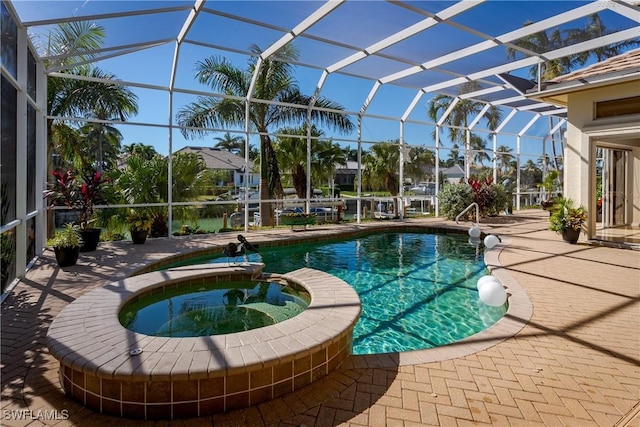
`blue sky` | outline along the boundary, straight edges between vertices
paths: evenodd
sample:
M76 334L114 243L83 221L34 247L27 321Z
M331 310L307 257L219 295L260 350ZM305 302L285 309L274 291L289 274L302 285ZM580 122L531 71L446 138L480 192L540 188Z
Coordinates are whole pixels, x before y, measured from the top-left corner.
M343 41L354 46L365 46L380 39L381 34L391 34L425 17L380 1L354 1L346 3L324 20L308 29L308 34L321 38ZM587 3L583 1L509 1L491 0L453 18L455 25L470 26L483 33L495 36L520 28L526 20L536 21ZM97 62L98 66L116 75L122 80L165 87L169 86L175 43L168 44ZM156 15L147 23L137 17L106 19L97 22L106 28L105 47L142 41L175 38L188 11L176 11ZM191 29L187 39L206 39L212 43L242 50L255 42L264 50L282 35L278 31L245 23L230 28L228 21L216 15L204 14ZM223 12L261 20L286 28L292 28L322 3L301 0L294 2L255 1L247 3L236 1L217 1L211 6ZM451 52L482 40L473 34L456 32L452 26L439 25L385 49L384 53L397 57L418 53L427 58ZM15 2L16 9L25 20L47 19L58 16L78 16L142 7L140 2L113 1L105 2L91 0L46 2L20 0ZM373 80L331 73L320 95L340 103L349 111L358 111L372 88ZM245 69L247 58L243 55L219 51L191 44L184 44L180 52L177 74L176 87L206 91L206 87L193 79L195 62L211 55L222 55L239 68ZM384 84L376 95L368 110L367 114L400 117L414 98L416 90ZM140 113L129 121L166 125L169 117L169 98L167 92L148 89L132 88L139 97ZM328 65L349 55L352 51L340 48L330 48L314 39L300 38L294 42L300 51L300 61ZM120 129L124 137L123 144L137 142L152 145L163 154L168 153L168 129L159 127L121 125ZM362 140L379 141L399 138L400 124L396 121L367 118L363 121ZM450 71L458 72L489 67L503 62L506 55L502 46L483 53L482 64L474 57L448 64ZM369 57L347 67L344 71L368 74L373 70L391 74L399 64L375 57ZM408 123L405 129L405 141L417 145L432 145L432 127ZM303 92L312 95L322 71L298 66L295 75ZM213 146L215 136L221 137L222 133L187 142L178 131L173 131L173 150L188 145ZM634 24L612 11L604 10L601 16L609 29L622 29ZM520 131L533 116L526 113L520 113L505 127L504 132L514 134ZM431 95L424 95L409 118L427 122L426 107ZM450 6L450 1L412 2L413 6L436 12ZM539 155L541 151L539 139L523 138L522 152ZM542 117L526 134L541 135L549 130L547 119ZM182 105L195 100L193 95L175 94L173 116ZM145 7L168 7L186 4L178 1L144 2ZM515 136L499 137L499 145L515 146ZM45 35L50 26L33 27L31 31ZM524 68L513 73L526 78L528 72ZM582 19L564 26L573 27L584 25ZM325 130L328 137L343 137ZM355 133L346 137L356 140ZM257 145L257 137L250 140ZM505 109L504 116L511 110Z

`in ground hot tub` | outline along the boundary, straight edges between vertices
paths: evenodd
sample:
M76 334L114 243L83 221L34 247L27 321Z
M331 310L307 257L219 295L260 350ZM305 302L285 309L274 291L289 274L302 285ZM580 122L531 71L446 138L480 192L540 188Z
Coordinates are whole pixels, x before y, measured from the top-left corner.
M282 275L262 275L263 264L244 265L198 265L145 274L110 283L84 295L67 306L52 323L47 336L47 344L51 352L60 362L61 381L66 392L85 405L102 413L133 418L162 419L203 416L258 404L296 390L331 372L350 354L353 328L360 314L360 300L354 290L342 280L320 271L304 268ZM242 283L255 280L281 283L304 289L311 296L308 308L293 317L274 324L240 332L192 337L166 337L149 335L127 329L119 321L120 312L146 297L176 292L185 287L199 288L211 282Z
M275 324L299 315L306 309L310 301L310 295L303 287L264 280L237 281L222 282L215 280L208 282L177 287L158 294L151 290L124 304L119 315L121 324L130 330L148 335L170 337L193 337L218 335L245 331Z

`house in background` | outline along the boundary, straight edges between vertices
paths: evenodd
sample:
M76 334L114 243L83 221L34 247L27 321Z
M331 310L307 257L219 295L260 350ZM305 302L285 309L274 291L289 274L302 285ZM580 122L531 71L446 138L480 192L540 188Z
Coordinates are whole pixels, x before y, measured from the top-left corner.
M445 177L447 183L456 184L460 183L464 179L465 175L465 170L459 165L457 164L450 167L440 169L440 173Z
M234 188L238 189L249 188L258 188L260 179L260 174L254 171L253 166L250 162L248 166L247 182L245 184L245 159L228 151L217 148L207 147L188 146L176 151L176 153L195 153L200 155L205 163L208 169L216 171L224 170L230 172L230 182L225 184L233 183Z
M620 242L640 246L640 49L635 49L544 83L540 89L534 88L527 91L527 96L554 104L567 107L567 124L564 173L564 196L574 200L575 204L587 207L589 214L587 232L588 238Z
M357 161L347 161L344 165L340 164L335 164L335 185L345 190L351 188L354 190L347 190L350 191L354 191L355 189L357 173L358 173L358 165ZM364 170L365 166L363 164L362 169Z

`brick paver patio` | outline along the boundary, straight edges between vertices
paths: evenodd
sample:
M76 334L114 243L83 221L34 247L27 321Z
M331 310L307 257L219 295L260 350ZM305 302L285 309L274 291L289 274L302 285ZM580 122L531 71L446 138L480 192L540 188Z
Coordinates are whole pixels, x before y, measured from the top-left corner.
M533 316L515 336L469 355L432 363L406 364L393 354L381 358L354 356L338 371L298 392L255 407L209 417L155 423L104 416L88 410L63 394L58 378L58 364L44 345L48 326L61 309L82 294L110 280L125 277L147 263L175 253L229 242L235 235L220 235L187 239L151 240L144 245L133 247L130 242L102 243L97 252L82 254L77 266L62 270L57 267L49 250L2 304L2 409L0 421L1 426L49 425L116 426L248 426L271 425L320 426L348 425L393 426L408 425L589 426L640 426L640 252L588 244L569 245L547 229L547 212L527 211L495 223L482 224L483 231L509 236L511 241L499 254L500 265L521 284L533 304ZM248 235L252 241L286 238L294 234L287 229L253 231ZM326 225L304 232L309 235L334 227ZM428 218L433 225L453 223Z

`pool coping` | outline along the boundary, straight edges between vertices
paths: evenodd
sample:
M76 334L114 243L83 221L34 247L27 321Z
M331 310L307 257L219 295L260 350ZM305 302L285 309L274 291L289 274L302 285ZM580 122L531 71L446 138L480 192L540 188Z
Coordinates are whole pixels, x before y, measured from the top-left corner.
M293 282L305 288L311 294L311 301L306 310L291 319L266 327L230 334L202 337L175 338L150 336L128 330L120 324L118 315L122 306L137 295L151 288L159 288L179 282L200 280L213 274L224 277L240 276L245 279L262 277L263 263L246 263L242 265L211 264L183 267L140 275L109 283L82 296L62 310L52 323L47 334L47 345L52 355L63 365L84 373L102 378L133 381L164 380L169 381L205 378L242 373L252 369L268 367L292 359L301 352L309 354L326 347L339 336L355 326L361 311L359 295L348 284L332 275L305 267L283 275L265 275L271 280L284 280ZM129 353L138 349L142 350L137 355Z

